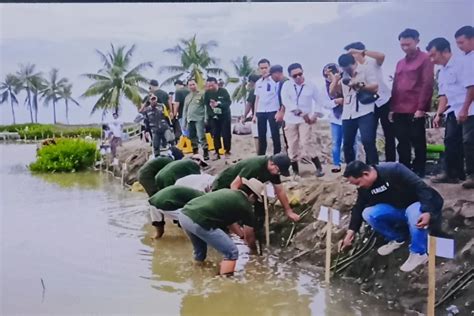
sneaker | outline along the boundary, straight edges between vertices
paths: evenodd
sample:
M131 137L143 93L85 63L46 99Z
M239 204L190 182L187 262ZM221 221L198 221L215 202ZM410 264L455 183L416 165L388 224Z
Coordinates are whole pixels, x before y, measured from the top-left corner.
M406 272L410 272L417 268L419 266L424 264L428 261L428 257L427 254L418 254L410 252L410 254L408 258L403 264L400 268L401 271Z
M466 189L474 189L474 176L468 176L466 180L462 183L462 187Z
M459 179L450 177L446 174L443 174L439 176L432 179L431 182L434 183L446 183L455 184L459 183Z
M337 173L341 172L341 166L337 166L335 165L331 170L332 173Z
M391 241L386 244L378 248L377 251L379 255L384 256L391 254L393 251L401 247L404 243L404 242Z

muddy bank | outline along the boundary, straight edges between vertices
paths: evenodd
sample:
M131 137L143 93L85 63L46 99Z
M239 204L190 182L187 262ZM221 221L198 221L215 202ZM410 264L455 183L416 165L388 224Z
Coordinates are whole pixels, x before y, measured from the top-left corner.
M324 223L317 220L321 204L341 211L341 227L333 227L332 235L334 264L337 257L336 245L344 236L348 225L350 211L356 199L355 187L347 183L340 174L330 174L331 148L330 132L327 124L321 124L318 133L317 142L321 149L322 160L326 163L325 168L326 175L322 178L312 176L312 169L307 165L301 165L301 176L295 181L289 178L283 183L287 188L290 199L295 203L294 208L297 212L308 210L308 214L297 224L290 242L288 238L293 228L293 224L287 221L278 202L271 203L271 234L272 252L277 252L283 261L290 260L293 264L317 267L324 267L325 240L326 228ZM336 275L337 282L350 282L359 286L362 293L379 298L395 309L404 308L410 315L425 311L427 287L427 266L411 273L403 273L398 269L409 254L406 246L389 256L381 257L376 252L377 247L385 242L379 237L375 236L369 240L370 231L362 231L359 240L366 240L358 246L363 250L363 255ZM474 251L474 195L472 191L463 190L459 185L436 185L435 188L441 193L445 200L443 212L443 231L453 236L456 241L456 255L455 260L437 259L437 299L442 295L455 279L473 267ZM131 186L136 180L136 174L141 165L145 163L151 153L151 148L138 140L125 143L118 151L119 165L113 168L116 176L120 176L122 163L127 163L124 181ZM236 161L255 155L254 139L250 136L233 136L232 145L233 146L231 159L212 162L206 173L215 174ZM448 315L446 308L451 305L456 305L461 315L469 315L474 308L474 286L469 285L440 306L436 311L441 315ZM443 130L428 130L427 135L429 143L442 143ZM381 153L383 147L383 140L376 143ZM271 146L266 153L271 152ZM342 263L345 258L339 258Z

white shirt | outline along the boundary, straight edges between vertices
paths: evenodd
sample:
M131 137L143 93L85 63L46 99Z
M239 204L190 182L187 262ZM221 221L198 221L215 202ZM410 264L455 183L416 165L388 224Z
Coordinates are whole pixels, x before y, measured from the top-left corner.
M326 94L326 97L322 96L321 98L322 100L323 108L327 110L328 114L327 117L332 124L342 125L342 121L341 116L339 119L334 116L333 109L339 105L335 104L335 100L331 100Z
M364 65L372 68L375 74L377 81L378 85L378 89L377 94L379 95L379 99L375 102L376 106L379 107L385 104L390 100L391 96L391 91L389 87L388 87L383 79L383 73L381 65L377 63L376 59L369 57L366 56L365 59Z
M356 97L357 91L342 83L341 80L343 94L344 98L343 110L342 117L341 115L342 120L354 119L368 114L375 111L374 110L375 103L367 104L363 104L359 102L359 106L357 110L357 99ZM352 79L353 82L363 82L367 85L369 85L377 83L377 79L374 71L372 67L368 67L364 65L358 64L355 70L355 75Z
M281 91L282 102L285 107L285 114L284 119L286 123L293 124L304 123L303 115L307 114L322 113L322 104L318 89L317 89L316 85L310 82L306 81L301 85L297 85L291 78L283 84ZM302 114L298 116L291 112L297 109L301 110Z
M123 130L122 132L123 127L123 123L117 119L115 119L110 123L108 125L110 129L110 130L114 137L117 137L122 138Z
M203 173L204 174L195 174L186 176L179 179L175 182L175 185L178 185L194 189L203 192L210 192L212 187L212 184L215 178L215 176Z
M255 94L258 98L258 104L256 104L256 113L274 112L279 110L280 106L278 96L278 88L279 84L276 82L270 76L266 78L260 78L256 83L255 90Z
M464 103L467 91L467 87L474 85L474 62L473 58L468 55L462 56L456 56L452 55L447 64L441 67L438 77L439 95L445 95L448 101L449 108L446 113L454 112L457 117ZM469 116L474 115L474 105L471 103L468 114ZM471 60L471 65L467 64Z

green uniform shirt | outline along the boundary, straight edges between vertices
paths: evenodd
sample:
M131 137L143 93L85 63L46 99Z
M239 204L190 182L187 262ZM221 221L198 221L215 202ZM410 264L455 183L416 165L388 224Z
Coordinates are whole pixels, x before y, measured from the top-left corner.
M227 90L223 88L220 88L216 91L206 91L204 95L203 102L206 107L207 114L209 119L212 118L217 118L220 116L225 115L230 116L231 114L230 108L231 102L230 96ZM217 108L213 109L210 105L211 98L220 103Z
M268 171L267 166L269 158L265 156L258 156L246 159L245 159L230 167L222 171L216 178L213 183L212 188L213 191L218 190L224 188L229 188L233 180L238 176L243 177L248 179L253 178L257 179L263 183L270 181L274 184L281 184L280 175L273 175Z
M183 117L186 122L197 121L204 121L206 112L204 104L202 102L204 93L197 91L195 92L190 92L186 97L184 101L184 108Z
M151 196L156 193L158 189L155 182L155 177L158 172L165 166L173 161L170 157L158 157L152 160L151 160L146 163L139 169L138 174L138 179L139 183L143 186L148 195Z
M174 102L175 102L179 103L178 114L178 118L182 118L183 116L183 112L185 99L188 94L190 93L189 89L185 88L180 88L175 91L174 98Z
M185 205L182 212L196 223L206 229L210 229L219 228L223 229L227 226L239 221L242 221L244 225L255 227L255 218L253 212L252 205L244 192L228 189L223 189L218 191L209 193L194 199Z
M200 168L198 164L190 159L184 159L182 160L174 161L168 164L156 174L155 179L156 184L159 190L175 184L176 180L188 175L195 174L200 174Z
M193 199L201 196L206 193L190 188L176 185L172 185L165 188L156 193L148 200L150 204L161 210L166 211L173 211L184 207L187 203Z

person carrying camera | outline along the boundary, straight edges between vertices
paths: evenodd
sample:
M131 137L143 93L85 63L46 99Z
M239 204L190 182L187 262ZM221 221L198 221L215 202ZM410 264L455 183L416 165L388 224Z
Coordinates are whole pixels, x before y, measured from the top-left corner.
M366 153L366 160L368 164L379 164L378 155L376 145L376 121L374 113L375 103L378 97L377 92L378 88L377 79L373 69L361 64L356 63L355 59L351 54L347 53L340 56L338 62L343 71L342 77L338 74L335 75L335 79L330 86L330 94L335 95L338 91L342 91L344 99L342 116L344 157L347 164L355 160L354 145L358 129L360 131L362 144Z
M169 121L165 114L167 109L163 103L158 103L158 99L155 94L150 94L149 99L149 103L146 107L142 108L140 112L144 114L145 118L148 122L152 135L153 151L155 157L158 157L160 154L160 148L162 140L165 140L165 142L172 142L174 138L170 129Z

